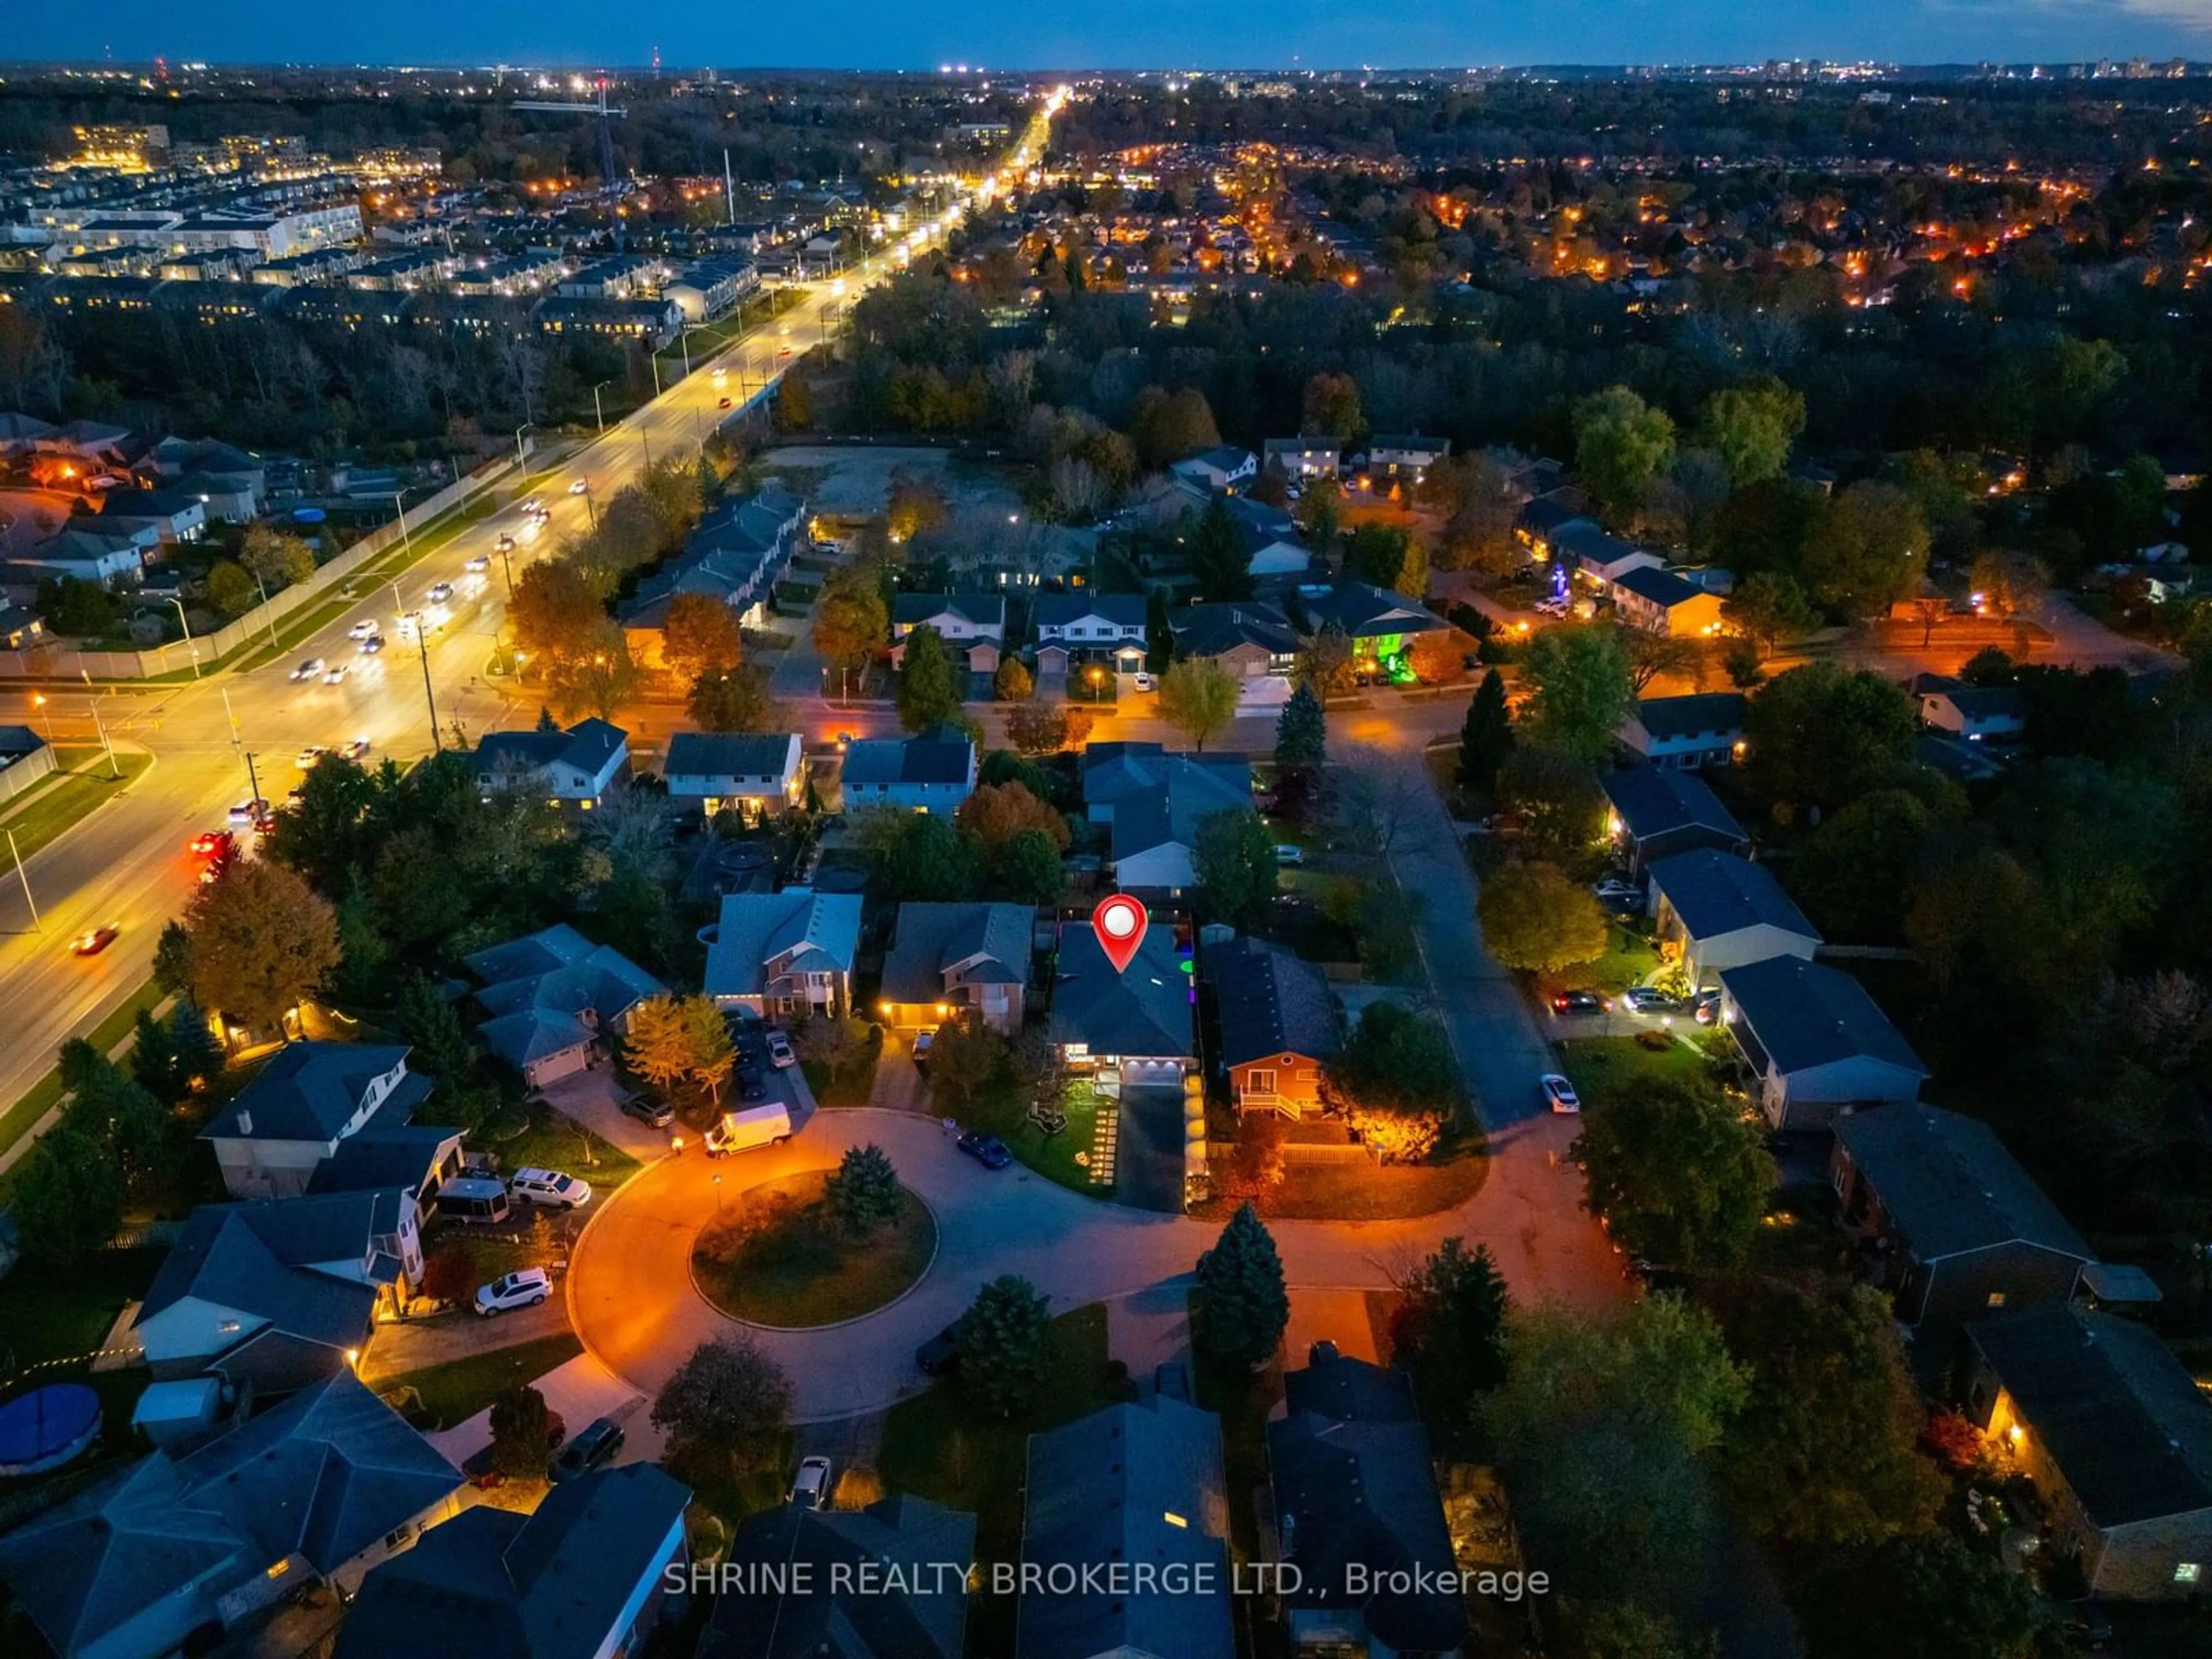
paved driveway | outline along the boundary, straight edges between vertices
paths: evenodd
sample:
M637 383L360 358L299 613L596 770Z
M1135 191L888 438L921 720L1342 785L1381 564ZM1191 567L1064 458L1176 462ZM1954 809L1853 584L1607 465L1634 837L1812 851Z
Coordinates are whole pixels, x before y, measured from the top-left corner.
M650 1162L668 1153L671 1131L653 1127L619 1110L625 1091L612 1071L605 1068L592 1068L550 1083L541 1091L549 1106L586 1128L639 1162Z

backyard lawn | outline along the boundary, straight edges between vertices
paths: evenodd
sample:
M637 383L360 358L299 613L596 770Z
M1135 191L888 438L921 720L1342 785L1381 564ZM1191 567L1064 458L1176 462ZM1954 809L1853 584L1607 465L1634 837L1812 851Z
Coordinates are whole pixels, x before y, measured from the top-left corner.
M0 1389L21 1370L42 1362L70 1359L95 1351L125 1305L144 1295L167 1253L165 1247L99 1251L64 1271L27 1267L0 1285Z
M499 1394L518 1383L532 1382L582 1352L582 1344L573 1333L562 1333L390 1377L376 1386L378 1395L398 1401L404 1390L413 1389L422 1402L419 1425L428 1432L454 1427L489 1406Z
M977 1516L975 1559L980 1565L1018 1559L1028 1436L1072 1422L1114 1401L1108 1370L1107 1314L1103 1304L1090 1304L1052 1321L1043 1390L1030 1413L1004 1422L982 1419L953 1382L940 1382L892 1407L884 1421L878 1468L887 1490L912 1492ZM981 1654L1012 1651L1015 1601L985 1592L971 1601L969 1650Z
M593 1188L592 1204L639 1172L639 1163L580 1125L544 1105L526 1107L527 1122L514 1133L519 1118L502 1117L483 1139L483 1144L499 1156L501 1167L507 1174L523 1168L545 1168L583 1178Z

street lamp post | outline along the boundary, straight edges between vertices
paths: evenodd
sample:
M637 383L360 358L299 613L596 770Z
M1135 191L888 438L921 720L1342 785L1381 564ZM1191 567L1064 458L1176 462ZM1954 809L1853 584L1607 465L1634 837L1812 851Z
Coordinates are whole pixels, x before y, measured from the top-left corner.
M512 573L510 554L505 547L495 545L499 554L504 572L507 598L511 603L514 593L514 582Z
M88 698L88 708L106 754L111 770L111 778L120 780L119 764L98 711L96 701Z
M592 389L597 429L599 433L604 434L605 423L600 398L601 388L612 382L610 378L596 384Z
M426 622L423 613L418 611L412 614L417 636L418 650L428 712L434 753L441 750L436 713L434 686L428 661Z
M398 518L398 523L402 536L404 550L411 552L411 536L404 514L404 492L395 491L394 498Z
M258 785L252 752L241 750L249 777L249 801L250 810L256 808L262 800Z
M526 422L516 429L515 439L517 447L519 471L526 472L526 453L523 441L524 435L530 428L532 422Z
M49 745L54 744L54 738L51 712L43 714L42 720ZM34 709L46 709L49 701L43 693L33 693L32 702Z
M657 352L648 352L648 358L653 375L655 389L654 396L657 400L662 394Z
M275 617L269 608L269 598L264 580L258 572L252 572L260 596L262 608L266 615L272 646L278 645L280 641L275 625Z
M191 660L196 681L201 675L198 652L190 632L189 623L180 599L173 598L168 601L178 611L185 641L191 653Z

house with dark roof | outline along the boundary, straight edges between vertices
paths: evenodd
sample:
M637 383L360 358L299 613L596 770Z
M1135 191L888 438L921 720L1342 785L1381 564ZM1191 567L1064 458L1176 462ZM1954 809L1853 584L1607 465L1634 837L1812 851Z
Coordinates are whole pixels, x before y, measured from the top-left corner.
M892 639L891 659L895 668L902 667L906 641L917 627L933 627L953 653L956 661L963 660L972 672L996 672L1005 642L1006 605L1004 593L951 593L901 592L894 596L890 621Z
M1060 928L1048 1034L1069 1072L1092 1076L1102 1089L1180 1085L1185 1074L1197 1065L1193 983L1170 928L1158 923L1148 928L1125 971L1113 968L1088 921Z
M724 811L732 811L749 826L799 806L805 798L807 768L800 737L796 733L737 733L682 732L671 735L663 762L663 775L671 803L711 818Z
M378 1142L397 1136L410 1146L426 1145L420 1135L399 1135L429 1092L429 1079L408 1073L406 1047L304 1041L286 1045L268 1059L247 1085L211 1119L199 1137L211 1144L229 1193L239 1198L294 1197L306 1192L323 1166L349 1141Z
M44 737L27 726L0 725L0 802L29 789L33 783L52 774L56 766L53 748Z
M975 1518L910 1495L897 1495L857 1510L830 1510L786 1504L754 1515L740 1526L723 1565L736 1570L736 1587L718 1594L696 1659L962 1659L966 1637L967 1565L975 1558Z
M595 945L568 924L557 924L528 936L475 953L465 961L481 984L473 999L484 1017L477 1029L487 1047L534 1088L582 1071L612 1037L624 1032L629 1012L639 1002L665 994L668 988L611 947Z
M1010 902L915 902L896 906L890 945L884 956L877 1012L893 1030L933 1030L949 1018L972 1013L984 1024L1009 1036L1019 1033L1031 976L1036 907Z
M1999 741L2020 737L2027 727L2026 700L2016 685L1976 687L1947 676L1923 674L1915 678L1912 687L1923 726L1969 742Z
M852 975L858 954L862 896L817 892L808 887L793 887L772 894L743 892L723 895L719 922L709 944L702 990L723 1007L744 1009L764 1018L814 1013L841 1017L851 1010Z
M347 1613L331 1659L390 1659L393 1655L447 1653L478 1659L589 1659L640 1651L681 1619L688 1597L671 1591L671 1570L681 1587L690 1565L684 1521L690 1490L651 1463L603 1468L551 1486L534 1511L526 1513L481 1504L426 1531L414 1547L368 1571Z
M1031 620L1036 647L1036 663L1040 673L1066 673L1074 662L1091 657L1111 657L1119 670L1140 668L1148 642L1146 598L1139 594L1104 594L1086 588L1071 592L1046 592L1036 595L1031 604Z
M1731 765L1743 752L1745 717L1748 699L1741 692L1721 692L1639 699L1616 733L1622 744L1650 763L1663 769L1696 769Z
M1559 536L1569 528L1587 526L1596 527L1589 516L1589 505L1577 490L1559 490L1534 496L1522 505L1516 516L1512 534L1535 562L1548 562L1553 559Z
M1915 1101L1929 1072L1856 977L1840 970L1789 955L1721 970L1722 1020L1753 1084L1753 1093L1775 1130L1823 1127L1840 1111L1877 1103Z
M1711 848L1699 848L1657 860L1649 867L1650 907L1662 952L1679 954L1693 988L1717 983L1720 970L1784 954L1810 960L1822 937L1764 866Z
M192 1212L139 1308L132 1326L156 1380L173 1380L216 1371L234 1386L250 1384L260 1395L288 1392L347 1368L368 1346L380 1304L404 1297L422 1273L419 1207L412 1194L397 1188L198 1207Z
M1285 1414L1267 1427L1273 1509L1273 1558L1297 1570L1300 1582L1282 1598L1290 1653L1323 1659L1344 1653L1420 1655L1457 1659L1468 1638L1464 1607L1455 1589L1434 1587L1435 1575L1452 1573L1455 1560L1426 1435L1405 1376L1317 1345L1305 1368L1285 1373Z
M1976 1319L1965 1328L1973 1362L1967 1401L1971 1417L2032 1480L2049 1511L2048 1529L2057 1556L2077 1562L2089 1594L2124 1601L2200 1601L2212 1560L2212 1406L2191 1374L2154 1331L2135 1321L2064 1304Z
M1231 1097L1239 1112L1264 1109L1295 1119L1320 1110L1322 1069L1341 1050L1341 1037L1335 1004L1325 978L1315 965L1267 941L1243 936L1223 945L1206 947L1203 967L1213 995L1219 1024L1219 1060L1229 1079Z
M1195 885L1195 850L1204 819L1219 812L1249 811L1253 805L1249 763L1241 758L1167 751L1157 742L1121 741L1089 744L1081 762L1080 777L1087 818L1109 826L1109 856L1115 878L1123 890L1174 896Z
M1029 1440L1021 1561L1042 1575L1042 1583L1021 1593L1014 1659L1116 1659L1139 1654L1158 1659L1233 1659L1237 1648L1231 1604L1226 1480L1219 1419L1178 1400L1156 1395L1141 1402L1116 1404ZM1093 1564L1109 1564L1131 1576L1126 1586L1085 1580Z
M2094 1254L1984 1122L1916 1103L1896 1103L1838 1116L1829 1173L1845 1226L1875 1249L1883 1285L1895 1293L1899 1318L1906 1324L1948 1328L1984 1314L2065 1303Z
M1556 535L1553 544L1555 556L1579 584L1602 597L1611 594L1614 583L1632 570L1660 568L1666 562L1661 554L1612 535L1592 521L1565 526Z
M1401 655L1412 635L1446 629L1449 625L1422 605L1393 592L1362 581L1340 580L1331 583L1304 584L1296 589L1296 611L1304 612L1305 629L1316 632L1331 624L1342 631L1352 642L1355 664L1370 670Z
M1169 470L1176 477L1214 491L1228 492L1256 478L1260 462L1250 452L1232 445L1218 445L1171 465Z
M1702 848L1739 855L1749 848L1749 836L1705 783L1686 772L1637 765L1610 771L1600 781L1608 805L1605 830L1638 877L1656 860Z
M1663 638L1709 638L1723 631L1722 595L1660 567L1640 567L1626 570L1611 583L1611 592L1622 622Z
M629 754L626 732L593 716L564 730L487 732L480 740L471 758L478 785L488 799L493 793L513 790L545 795L553 805L590 811L628 775Z
M1342 450L1339 441L1322 436L1304 435L1290 438L1271 438L1262 441L1263 467L1274 467L1293 483L1321 477L1335 478L1340 467Z
M1365 465L1370 473L1385 477L1409 476L1417 481L1430 468L1448 459L1451 452L1450 440L1415 434L1375 434L1370 437L1365 453Z
M679 554L643 577L617 614L635 659L648 668L664 666L665 627L670 605L678 594L702 594L727 606L744 627L758 627L766 621L769 596L805 538L805 503L801 497L772 485L743 497L726 501L708 509Z
M848 811L871 807L887 807L903 811L954 813L975 788L977 763L975 744L964 731L947 726L905 738L860 738L848 745L839 778L844 807Z
M1170 624L1177 652L1182 657L1212 660L1240 678L1249 679L1289 675L1302 642L1279 606L1264 601L1245 600L1192 605L1172 614Z
M185 1455L159 1450L0 1537L0 1572L21 1612L58 1654L98 1659L159 1659L223 1631L248 1633L306 1588L327 1582L349 1592L377 1565L455 1512L461 1472L344 1369Z

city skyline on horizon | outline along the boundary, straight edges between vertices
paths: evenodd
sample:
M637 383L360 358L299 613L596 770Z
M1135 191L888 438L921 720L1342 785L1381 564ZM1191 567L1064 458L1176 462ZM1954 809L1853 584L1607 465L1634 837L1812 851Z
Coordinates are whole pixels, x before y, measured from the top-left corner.
M107 39L94 40L59 14L22 19L10 48L14 63L179 63L464 68L501 64L646 69L657 52L666 67L932 71L951 64L985 70L1319 70L1542 67L1738 66L1779 59L1924 65L2212 59L2212 0L1779 0L1755 7L1721 0L1677 8L1559 0L1535 16L1503 0L1415 0L1385 19L1352 15L1312 0L1212 9L1196 20L1155 0L1127 5L1108 19L1043 20L1009 0L984 0L924 14L867 3L840 15L781 15L743 32L741 52L716 50L727 16L697 3L672 6L647 30L565 0L529 6L495 0L460 18L404 0L365 16L295 12L177 16L143 0L120 0L105 13Z

